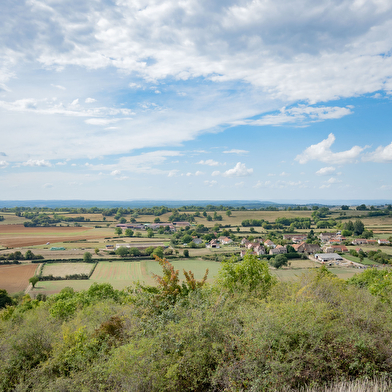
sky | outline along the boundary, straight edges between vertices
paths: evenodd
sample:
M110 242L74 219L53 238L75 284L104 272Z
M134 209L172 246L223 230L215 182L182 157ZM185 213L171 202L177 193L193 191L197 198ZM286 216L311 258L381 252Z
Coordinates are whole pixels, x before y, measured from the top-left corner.
M180 0L2 0L0 18L0 200L71 199L102 200L170 199L177 200L274 200L392 199L392 56L392 2L388 0Z

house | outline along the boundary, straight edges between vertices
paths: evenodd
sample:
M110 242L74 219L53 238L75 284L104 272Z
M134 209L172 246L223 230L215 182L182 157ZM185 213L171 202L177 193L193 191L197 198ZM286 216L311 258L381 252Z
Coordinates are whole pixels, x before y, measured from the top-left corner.
M255 254L257 254L259 256L266 253L265 250L264 246L260 244L256 245L253 249Z
M300 244L294 244L293 247L298 253L306 253L311 254L316 253L321 251L321 248L316 244L309 244L305 242L301 242Z
M283 239L286 240L291 241L294 243L299 243L306 240L307 236L308 235L300 234L301 235L295 234L285 234L284 236L283 234Z
M287 248L286 246L278 245L274 248L270 249L269 253L270 255L283 254L287 253Z
M332 238L336 236L336 233L322 233L319 235L319 239L323 242L327 242Z
M194 238L193 241L196 245L199 245L203 243L203 240L199 238Z
M323 247L323 251L326 253L343 252L348 252L348 250L346 246L342 245L326 245Z
M354 239L351 243L354 245L367 244L368 242L368 240L366 239Z
M266 246L270 248L275 248L276 246L271 240L267 240L264 242L264 246Z
M228 237L222 236L218 238L218 239L220 243L225 245L229 244L233 242L233 240Z
M250 242L245 238L243 238L240 243L241 246L243 246L247 243Z
M192 225L188 222L173 222L173 225L178 226L184 227L186 226L190 226Z
M391 242L385 239L378 239L378 244L381 245L389 245L390 243Z
M325 253L323 254L315 254L315 258L322 262L339 261L343 261L343 258L339 255L335 253Z
M213 239L209 242L208 247L215 248L220 248L218 241L215 239Z
M367 244L372 245L376 245L378 243L377 240L373 240L369 239L368 241L367 239Z

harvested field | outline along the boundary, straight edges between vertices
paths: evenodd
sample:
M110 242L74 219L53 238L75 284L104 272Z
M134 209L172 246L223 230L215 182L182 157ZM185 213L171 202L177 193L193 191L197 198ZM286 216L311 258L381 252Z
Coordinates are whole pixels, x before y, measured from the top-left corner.
M45 264L42 275L45 276L52 275L56 277L66 277L67 275L80 274L84 274L89 275L94 265L93 263L51 263L49 264Z
M98 232L93 233L93 229L82 227L25 227L22 225L2 225L0 228L0 245L8 247L16 247L36 245L46 244L48 242L54 242L56 243L64 241L69 241L77 239L88 239L99 238L102 234Z
M7 292L11 294L25 290L29 284L29 280L34 274L38 266L37 264L25 264L21 265L0 265L0 288L7 290Z

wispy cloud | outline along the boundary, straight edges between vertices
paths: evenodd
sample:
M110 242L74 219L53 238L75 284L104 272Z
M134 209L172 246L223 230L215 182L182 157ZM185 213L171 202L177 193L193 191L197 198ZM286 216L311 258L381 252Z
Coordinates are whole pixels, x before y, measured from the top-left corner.
M222 152L226 154L231 154L244 155L249 153L250 152L246 150L236 149L230 149L232 150L227 150Z
M22 166L39 167L51 167L52 165L49 161L43 160L38 160L30 159L27 161L22 163Z
M219 164L219 162L212 160L214 159L209 159L207 160L201 160L198 162L196 163L199 164L213 166L218 166Z

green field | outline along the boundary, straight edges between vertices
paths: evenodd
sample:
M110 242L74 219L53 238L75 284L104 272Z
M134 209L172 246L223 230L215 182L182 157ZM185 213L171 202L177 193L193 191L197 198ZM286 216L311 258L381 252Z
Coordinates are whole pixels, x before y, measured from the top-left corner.
M122 261L106 262L99 262L93 274L89 280L40 281L31 293L33 296L39 293L53 294L58 292L65 287L71 287L78 291L88 289L92 283L109 283L116 289L122 289L129 286L138 281L150 285L156 284L152 274L162 275L162 268L155 260L144 260L143 261L127 262ZM180 271L179 277L183 280L183 274L181 270L192 271L198 280L202 279L205 273L206 269L209 269L208 282L212 283L217 276L221 264L216 262L197 259L181 259L172 262L175 269ZM318 264L309 260L291 260L291 267L277 270L271 268L271 272L281 280L290 280L308 272L310 267L318 267ZM340 278L346 279L361 271L354 268L333 267L328 269Z

